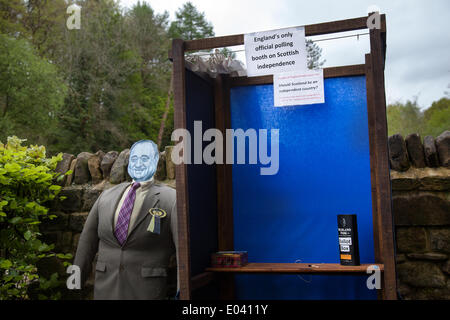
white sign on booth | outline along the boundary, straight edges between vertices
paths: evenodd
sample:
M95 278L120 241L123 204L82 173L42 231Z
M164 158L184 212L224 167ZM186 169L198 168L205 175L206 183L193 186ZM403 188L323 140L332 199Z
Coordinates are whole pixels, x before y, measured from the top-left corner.
M273 85L274 95L274 106L278 107L310 104L325 103L324 94L323 69L319 69L317 70L310 70L299 72L286 73L274 75L274 81Z
M305 32L304 27L296 27L246 34L244 35L244 39L247 67L247 76L255 76L268 75L285 72L304 70L307 66L306 53Z

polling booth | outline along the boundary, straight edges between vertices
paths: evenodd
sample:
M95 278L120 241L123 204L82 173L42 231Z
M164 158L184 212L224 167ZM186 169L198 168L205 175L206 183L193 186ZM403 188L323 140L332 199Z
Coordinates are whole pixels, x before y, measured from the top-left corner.
M176 165L177 212L178 216L178 257L181 299L397 299L393 227L388 155L384 71L386 41L386 18L382 14L380 26L369 30L370 52L365 54L365 64L323 68L324 102L297 106L274 107L274 75L235 77L220 73L215 78L186 69L185 52L244 45L244 34L187 41L174 39L169 57L173 61L174 83L174 112L175 129L185 129L190 133L191 141L182 152L191 154L191 161ZM246 146L245 163L225 161L225 154L234 154L234 161L238 152L236 144L231 147L225 140L227 129L265 131L266 136L259 134L256 139L266 138L273 166L275 151L278 157L274 174L262 175L260 169L268 167L267 163L249 163L250 147ZM340 261L337 217L341 214L356 214L360 264L343 266ZM194 160L194 154L211 144L197 135L213 128L219 129L225 139L219 142L224 148L223 162L211 164ZM305 36L311 36L366 29L368 16L352 19L304 26ZM211 266L211 254L225 250L247 251L248 263L240 267L231 268ZM368 286L369 270L379 272L380 284L377 288Z

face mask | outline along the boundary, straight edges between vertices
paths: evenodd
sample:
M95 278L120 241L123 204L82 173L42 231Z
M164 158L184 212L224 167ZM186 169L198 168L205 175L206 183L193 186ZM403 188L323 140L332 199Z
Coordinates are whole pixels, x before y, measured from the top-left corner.
M130 176L134 181L141 182L145 181L150 180L156 171L157 165L159 159L159 155L157 147L155 143L149 140L142 140L135 143L130 150L130 154L128 168L128 172Z

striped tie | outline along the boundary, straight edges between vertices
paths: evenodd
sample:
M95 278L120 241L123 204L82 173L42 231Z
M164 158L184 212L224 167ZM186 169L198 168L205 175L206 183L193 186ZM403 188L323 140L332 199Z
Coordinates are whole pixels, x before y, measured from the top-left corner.
M140 187L140 183L136 182L138 183L133 183L126 197L120 210L116 225L115 234L116 238L122 247L125 242L128 234L128 228L131 215L133 209L136 196L136 189Z

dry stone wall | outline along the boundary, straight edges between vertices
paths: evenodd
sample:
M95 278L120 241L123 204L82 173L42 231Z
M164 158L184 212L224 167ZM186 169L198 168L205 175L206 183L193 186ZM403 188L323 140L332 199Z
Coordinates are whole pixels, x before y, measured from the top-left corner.
M405 139L400 135L392 135L389 139L394 222L396 231L397 259L397 275L399 292L404 299L450 299L450 151L450 131L446 131L435 139L429 135L422 140L418 134L408 135Z

